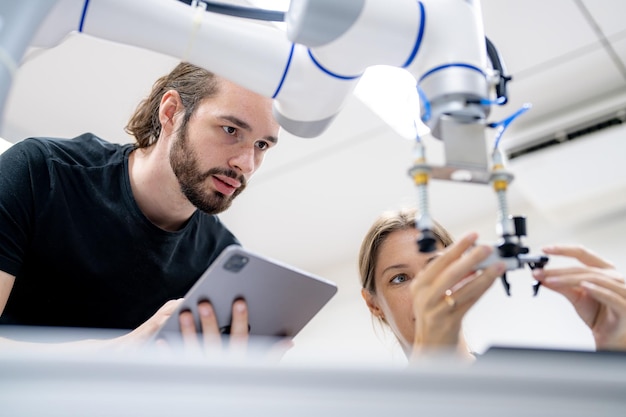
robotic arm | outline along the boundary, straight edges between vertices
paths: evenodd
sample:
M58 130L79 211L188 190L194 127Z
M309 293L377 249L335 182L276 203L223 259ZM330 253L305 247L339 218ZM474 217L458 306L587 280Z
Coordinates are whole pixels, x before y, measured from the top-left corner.
M274 99L274 114L283 129L297 136L310 138L322 134L335 117L367 68L378 64L404 68L415 76L420 95L421 119L430 129L433 136L444 143L445 166L433 166L426 161L424 145L417 139L415 163L409 172L418 190L420 217L417 222L422 234L418 243L420 251L434 251L431 220L427 202L427 185L430 178L493 184L499 200L499 232L503 241L497 245L497 257L488 261L506 260L509 269L522 268L525 264L540 266L548 259L529 258L516 233L506 210L505 191L513 176L505 170L500 149L488 153L486 133L491 105L506 103L506 77L494 47L484 36L480 3L476 0L292 0L285 15L286 35L274 28L206 11L206 2L192 0L191 4L172 0L30 0L26 2L1 2L0 14L6 21L21 21L7 37L7 30L0 27L0 40L7 46L7 38L21 41L0 50L0 66L8 82L0 81L5 89L27 46L51 47L61 42L68 33L77 32L174 56L207 69L260 94Z
M487 167L483 127L476 120L485 120L491 106L479 102L489 96L490 82L487 72L486 51L479 2L452 0L409 1L405 0L355 0L338 2L333 0L292 0L285 17L287 36L271 27L262 26L243 19L206 12L201 1L191 7L180 0L57 0L41 24L31 23L32 40L27 45L45 47L56 46L68 33L77 32L178 57L226 77L258 93L275 99L275 113L282 127L297 136L314 137L322 133L335 117L367 68L374 65L387 65L405 68L419 79L420 86L430 103L428 124L437 138L448 134L451 125L463 124L463 134L467 137L469 127L476 125L475 144L462 146L482 158L482 171ZM2 5L0 9L17 9L21 6ZM452 145L455 154L466 153ZM32 7L24 12L32 13Z

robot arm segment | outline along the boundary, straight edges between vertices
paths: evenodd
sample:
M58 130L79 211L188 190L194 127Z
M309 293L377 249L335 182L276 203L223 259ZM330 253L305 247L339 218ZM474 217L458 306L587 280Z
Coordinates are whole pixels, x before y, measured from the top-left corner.
M47 47L55 46L68 34L76 31L102 39L138 47L173 56L207 69L262 95L274 98L274 111L277 119L287 131L297 136L314 137L322 133L340 110L343 103L358 81L358 77L346 78L329 76L314 59L305 46L292 43L276 28L240 19L207 12L200 6L191 7L182 2L170 0L60 0L35 36L32 45Z
M181 2L170 0L88 0L59 0L57 5L36 35L32 45L48 47L59 42L66 35L75 31L102 39L146 49L183 59L233 80L261 94L271 97L276 93L290 53L291 45L279 32L270 27L250 23L243 20L207 13L200 8L191 7Z

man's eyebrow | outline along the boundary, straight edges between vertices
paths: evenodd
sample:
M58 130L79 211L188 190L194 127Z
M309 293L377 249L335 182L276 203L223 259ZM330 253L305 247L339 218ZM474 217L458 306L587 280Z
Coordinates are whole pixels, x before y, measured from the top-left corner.
M245 130L250 131L252 130L249 124L246 122L235 116L229 115L222 115L221 118L230 122L236 125L240 128Z
M221 118L230 122L238 126L238 127L247 131L251 131L252 130L250 125L246 122L235 116L229 115L222 115ZM266 136L264 139L274 144L278 143L278 138L274 136Z

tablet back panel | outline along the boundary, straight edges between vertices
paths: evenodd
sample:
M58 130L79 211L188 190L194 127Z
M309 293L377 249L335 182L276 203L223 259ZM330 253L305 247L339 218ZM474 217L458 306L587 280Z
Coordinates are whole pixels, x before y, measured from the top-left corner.
M199 329L197 303L203 300L210 300L218 320L218 324L223 333L228 333L231 321L233 300L244 298L248 304L250 335L294 337L338 291L336 285L332 282L280 262L249 251L240 246L233 245L226 248L210 266L190 290L178 310L161 328L158 337L170 338L181 334L177 314L184 309L192 311Z

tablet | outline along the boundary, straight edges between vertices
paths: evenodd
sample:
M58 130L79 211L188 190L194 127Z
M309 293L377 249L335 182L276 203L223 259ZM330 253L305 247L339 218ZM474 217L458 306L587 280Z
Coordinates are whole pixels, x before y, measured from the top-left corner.
M198 301L209 300L215 312L221 333L228 334L230 327L233 302L241 297L247 301L250 335L273 337L294 337L322 308L338 291L335 283L288 265L253 252L238 245L231 245L224 249L188 292L174 314L162 325L155 337L172 341L179 341L180 337L179 312L190 309L195 319L197 328L201 329L197 308Z

